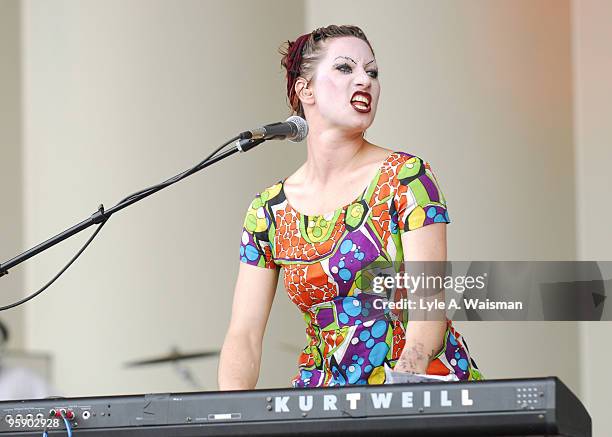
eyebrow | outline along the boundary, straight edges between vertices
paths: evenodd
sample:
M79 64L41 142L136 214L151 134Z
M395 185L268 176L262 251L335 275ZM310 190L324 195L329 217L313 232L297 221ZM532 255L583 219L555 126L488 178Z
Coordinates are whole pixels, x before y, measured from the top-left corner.
M355 64L356 65L358 65L358 63L350 57L346 56L339 56L335 58L334 61L340 58L340 59L344 59L349 60ZM376 61L374 59L365 64L365 66L367 66Z

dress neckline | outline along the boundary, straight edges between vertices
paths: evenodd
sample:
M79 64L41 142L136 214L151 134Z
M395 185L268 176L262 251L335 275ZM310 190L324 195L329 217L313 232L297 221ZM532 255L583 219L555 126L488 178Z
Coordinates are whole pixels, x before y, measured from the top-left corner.
M286 178L284 178L280 181L281 187L280 189L288 207L290 209L299 217L305 216L310 217L324 217L333 216L341 211L345 211L349 206L362 200L365 195L372 187L372 186L378 182L381 172L398 152L394 151L389 154L378 168L373 177L358 197L351 202L326 213L320 214L304 214L292 206L285 192L284 187Z

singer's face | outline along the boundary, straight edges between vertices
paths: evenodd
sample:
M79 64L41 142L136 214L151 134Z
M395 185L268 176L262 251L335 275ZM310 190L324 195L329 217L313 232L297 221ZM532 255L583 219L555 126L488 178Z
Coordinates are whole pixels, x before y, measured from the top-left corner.
M371 125L374 119L380 92L380 84L378 80L378 68L374 57L367 43L357 37L342 37L328 40L326 53L317 66L311 84L314 95L314 109L327 125L341 128L346 130L363 132Z

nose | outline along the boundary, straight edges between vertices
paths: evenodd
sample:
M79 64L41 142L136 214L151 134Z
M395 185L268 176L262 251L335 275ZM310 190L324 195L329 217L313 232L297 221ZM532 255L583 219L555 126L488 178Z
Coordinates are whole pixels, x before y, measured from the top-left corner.
M367 89L371 86L372 80L372 79L366 71L362 68L361 67L355 76L355 85L360 86Z

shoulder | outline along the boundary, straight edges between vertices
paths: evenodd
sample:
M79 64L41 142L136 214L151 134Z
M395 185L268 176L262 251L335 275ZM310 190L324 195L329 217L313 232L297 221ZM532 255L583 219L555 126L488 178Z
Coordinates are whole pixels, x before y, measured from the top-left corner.
M263 206L273 200L277 200L283 190L283 182L279 181L272 185L265 188L257 193L251 203L251 207L256 208Z
M419 156L403 151L395 151L389 156L387 170L388 174L397 184L406 185L418 178L427 174L431 174L431 167L428 161L425 160Z
M265 188L257 193L252 200L247 210L244 222L244 227L251 232L261 232L266 230L269 228L270 224L271 205L275 205L284 202L283 183L284 182L280 181Z

